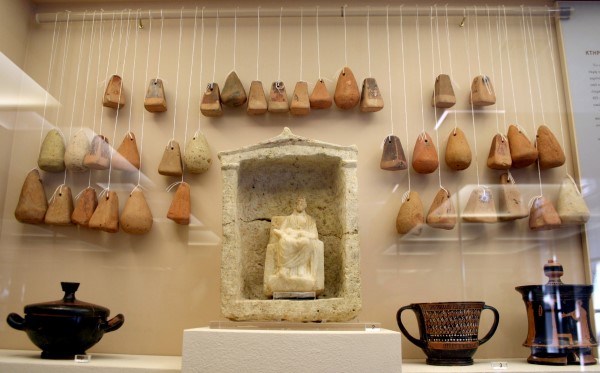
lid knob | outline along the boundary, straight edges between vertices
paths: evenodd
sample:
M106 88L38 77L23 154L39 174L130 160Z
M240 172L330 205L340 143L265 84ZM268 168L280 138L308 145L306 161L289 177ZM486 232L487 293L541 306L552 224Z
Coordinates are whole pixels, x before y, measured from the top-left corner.
M80 283L74 282L61 282L61 285L62 289L65 293L64 298L63 296L63 301L67 302L71 302L75 301L75 293L78 289Z
M548 259L548 263L544 265L544 273L549 279L546 285L561 285L563 284L560 278L563 274L563 266L554 259Z

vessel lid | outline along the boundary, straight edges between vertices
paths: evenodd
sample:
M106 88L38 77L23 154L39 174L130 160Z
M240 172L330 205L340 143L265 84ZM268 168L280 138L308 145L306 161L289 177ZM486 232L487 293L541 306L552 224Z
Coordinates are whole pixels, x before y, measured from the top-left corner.
M33 304L25 306L24 310L25 314L34 315L70 316L91 317L98 317L107 318L110 312L108 308L85 302L76 299L75 294L80 284L75 282L61 282L61 286L65 296L61 300Z
M548 259L548 261L544 266L544 273L548 278L547 284L541 285L533 285L519 286L514 289L522 293L524 297L543 298L545 295L556 294L560 293L561 297L566 298L584 298L589 297L593 291L593 285L578 285L564 284L561 279L561 277L564 273L563 266L554 259Z

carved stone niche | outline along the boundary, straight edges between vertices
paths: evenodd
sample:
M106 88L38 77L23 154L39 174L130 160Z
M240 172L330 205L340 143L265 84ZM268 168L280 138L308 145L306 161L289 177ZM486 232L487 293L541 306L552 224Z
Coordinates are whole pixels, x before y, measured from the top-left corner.
M342 321L352 320L361 309L357 204L357 148L353 146L341 146L322 142L294 135L286 126L280 135L260 143L235 150L220 152L223 186L223 242L221 272L221 305L224 316L232 320ZM315 219L320 240L324 242L324 291L315 300L292 300L270 299L264 294L263 279L266 250L269 241L272 217L291 214L298 196L305 196L307 203L306 212Z

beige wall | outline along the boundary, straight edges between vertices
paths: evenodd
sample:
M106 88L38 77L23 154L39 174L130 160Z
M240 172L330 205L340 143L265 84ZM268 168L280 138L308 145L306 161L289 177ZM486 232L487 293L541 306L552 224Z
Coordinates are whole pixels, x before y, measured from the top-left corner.
M26 171L35 167L41 130L15 131L12 156L7 177L0 250L1 313L20 312L25 304L60 298L60 281L81 281L79 297L125 315L125 327L106 336L92 351L176 355L181 353L182 329L206 325L220 318L221 205L221 175L217 152L242 147L278 135L286 125L299 135L342 145L356 144L359 151L359 207L363 309L357 321L375 321L396 331L395 312L401 305L425 301L482 300L500 310L501 322L495 337L478 351L477 358L524 357L528 352L521 344L525 337L526 313L514 286L545 283L541 265L554 254L565 265L565 283L585 283L580 231L577 227L545 232L530 232L526 220L490 225L460 223L452 232L425 228L420 236L399 237L394 227L401 200L409 185L408 173L382 171L379 167L382 139L391 132L390 119L393 108L394 131L401 139L406 153L411 156L416 137L424 128L435 138L433 109L428 105L435 75L449 71L448 46L442 41L442 70L438 64L436 43L432 57L429 18L420 18L420 46L416 41L415 17L404 17L404 57L400 51L401 33L398 17L390 17L391 78L388 73L385 17L371 18L371 70L381 89L387 108L377 113L344 112L335 108L298 119L287 115L247 116L243 110L226 109L222 119L199 117L198 105L203 87L213 78L215 19L206 19L203 51L197 34L194 63L191 67L193 19L184 20L180 64L178 60L179 20L165 20L160 72L168 94L169 112L159 115L144 113L142 103L147 83L145 79L149 24L138 30L138 46L135 54L135 27L131 31L125 64L125 38L117 28L109 62L110 21L106 23L101 56L93 39L91 78L85 77L90 33L87 27L78 87L75 83L82 23L70 23L69 53L62 59L63 43L57 49L58 62L50 92L63 103L61 110L49 110L47 118L68 136L82 126L108 136L112 144L120 144L129 127L135 132L142 155L142 184L154 216L153 230L145 236L102 233L81 228L21 225L12 216ZM446 139L454 124L450 115L439 131L442 185L457 197L457 209L462 211L471 185L479 183L492 186L498 182L499 172L488 169L485 162L497 121L501 132L517 120L531 138L543 120L560 137L559 104L565 112L563 99L557 103L543 20L536 19L534 27L542 99L539 95L533 61L530 66L533 100L532 107L518 18L508 18L510 43L488 42L486 17L479 18L481 71L491 76L499 98L496 105L483 110L506 109L506 115L476 114L473 122L470 112L459 114L457 124L466 134L476 158L469 169L453 173L443 162ZM165 190L175 180L156 173L163 149L172 136L183 145L200 125L213 151L213 167L204 175L185 175L192 188L192 225L180 227L165 217L174 192ZM304 18L304 56L300 56L299 18L283 18L281 76L290 94L300 76L300 57L304 63L303 76L311 88L318 78L315 21ZM453 77L458 102L455 109L468 110L469 83L479 71L474 24L466 43L458 16L449 18ZM342 18L321 18L321 70L331 92L344 61L344 35ZM53 23L30 26L26 72L39 82L46 81L51 50ZM256 19L238 19L236 71L247 88L256 75ZM267 86L278 77L278 19L270 18L261 21L259 79ZM368 75L365 18L348 18L348 64L360 82ZM233 66L233 19L220 20L215 77L220 84ZM124 78L128 103L116 119L114 110L102 109L95 96L102 93L108 75L118 72ZM426 211L439 188L438 173L420 176L410 169L411 190L419 192ZM534 167L513 171L526 201L539 193L538 172ZM565 167L541 172L545 195L554 199L565 172L573 169L570 156ZM113 171L110 188L119 194L121 209L139 175ZM25 335L0 324L0 348L32 348ZM158 61L160 21L153 21L148 76L155 77ZM76 195L88 182L88 175L67 174L67 183ZM63 174L44 174L48 197L63 180ZM108 181L108 172L92 172L92 185L98 189ZM421 358L423 354L404 339L403 350L405 358ZM515 89L511 90L507 56L510 51ZM503 80L499 71L499 60L503 61ZM570 140L564 119L568 153ZM59 28L62 43L66 24ZM200 59L203 63L203 75L199 77ZM280 6L275 1L261 6ZM99 60L100 78L95 82ZM388 84L392 80L392 101ZM487 316L482 329L490 324Z

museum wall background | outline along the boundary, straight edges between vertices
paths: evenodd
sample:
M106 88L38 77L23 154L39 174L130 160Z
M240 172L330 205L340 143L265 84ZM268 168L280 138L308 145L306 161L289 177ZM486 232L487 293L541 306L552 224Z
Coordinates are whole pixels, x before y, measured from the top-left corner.
M63 58L66 22L57 24L58 43L50 93L63 104L60 109L48 107L46 119L66 134L83 126L104 133L113 145L121 142L130 125L142 153L142 184L154 217L153 231L145 235L111 234L81 228L22 225L12 216L25 175L37 164L41 118L23 109L15 113L13 130L2 129L3 161L0 165L0 204L4 204L0 234L0 315L21 311L25 304L61 298L60 281L81 281L78 297L126 315L123 328L106 336L91 352L180 355L183 329L202 326L223 318L220 311L221 199L222 183L217 152L251 145L279 134L286 125L296 134L326 142L358 146L359 223L363 309L356 322L382 322L382 327L397 330L395 314L399 307L413 302L482 300L500 310L500 326L494 338L478 350L477 358L526 357L529 351L521 346L527 327L525 310L514 286L545 283L542 266L553 255L565 266L564 283L586 283L585 254L579 226L532 233L525 220L494 224L461 223L449 232L426 227L420 236L398 236L395 227L396 216L408 186L408 171L387 172L379 168L382 141L391 131L391 110L395 134L401 138L405 152L412 157L413 144L424 126L435 142L434 117L430 96L436 74L449 72L448 45L442 40L440 71L436 40L432 52L430 18L420 17L420 44L416 39L415 17L403 16L405 75L402 70L400 18L390 17L391 77L389 76L385 17L370 18L371 69L386 102L382 112L367 114L333 108L299 118L286 115L247 116L244 109L225 108L221 119L198 116L202 90L213 78L221 85L233 66L233 18L220 19L215 72L214 64L215 18L205 19L204 49L200 49L200 17L195 50L192 45L194 19L182 20L181 54L178 46L180 23L176 18L164 21L162 49L159 49L160 21L152 20L148 79L156 76L160 52L160 77L164 81L169 108L165 114L143 113L149 22L141 30L131 26L127 50L125 26L115 32L109 61L110 20L106 25L100 58L97 39L92 40L91 79L85 79L89 44L85 41L78 83L76 74L81 36L81 22L70 23L69 50ZM495 31L488 35L487 17L479 16L477 32L473 22L466 43L460 15L449 17L454 88L457 96L458 122L476 155L466 171L451 171L443 161L443 151L454 120L449 115L438 133L442 185L458 198L457 210L462 211L473 184L497 185L500 172L487 168L485 163L498 118L501 131L517 120L532 139L535 127L545 122L560 140L559 105L566 142L567 166L541 172L545 195L554 199L566 172L576 175L561 78L558 103L543 17L534 19L533 31L541 90L537 87L533 54L529 54L529 80L519 17L508 17L509 42L498 45ZM281 69L279 73L279 18L262 18L258 75L266 89L280 75L290 94L300 77L300 58L310 90L318 77L315 18L303 18L303 56L300 52L300 18L282 18ZM192 223L188 226L179 226L165 217L174 192L165 190L176 180L156 173L162 153L173 133L182 146L199 127L204 132L212 150L213 164L206 174L184 176L192 189ZM43 87L47 83L54 23L35 24L21 1L9 0L0 16L0 31L16 21L15 38L0 41L3 53L9 50L23 70ZM343 18L319 18L321 70L331 94L345 58ZM236 70L246 89L257 74L256 18L237 19ZM347 62L360 84L368 74L366 17L347 18ZM467 97L472 78L479 73L477 48L482 72L491 76L498 102L483 111L506 109L506 114L474 114L474 128ZM37 4L37 12L79 10L161 9L155 2L53 4L45 1ZM101 109L100 98L109 75L118 72L124 79L128 103L116 118L113 109ZM422 176L410 169L411 190L419 191L426 211L439 188L438 172ZM538 172L535 166L512 171L526 201L539 194ZM138 174L112 171L110 188L118 193L121 207L137 182ZM25 335L0 324L0 348L33 349ZM67 174L67 183L76 194L89 183L87 174ZM48 198L63 181L63 174L43 174ZM169 2L169 9L202 7L213 10L213 3ZM94 172L91 181L98 191L107 184L108 171ZM420 359L423 354L404 339L403 357ZM263 8L294 7L296 3L268 1L259 3ZM511 89L508 65L509 52L515 89ZM561 71L556 43L553 55L557 71ZM230 0L218 6L231 9L239 5ZM483 334L492 319L485 316L481 328ZM244 2L243 8L257 7L258 2ZM351 6L366 6L366 2L344 2ZM441 18L440 39L446 37ZM418 51L420 50L422 80L419 73ZM531 5L552 5L538 0ZM87 25L84 40L91 38ZM99 61L100 77L94 80ZM502 80L498 62L503 61ZM21 29L27 17L27 31ZM392 80L392 101L388 84ZM319 3L306 3L306 9ZM200 78L200 59L204 68Z

